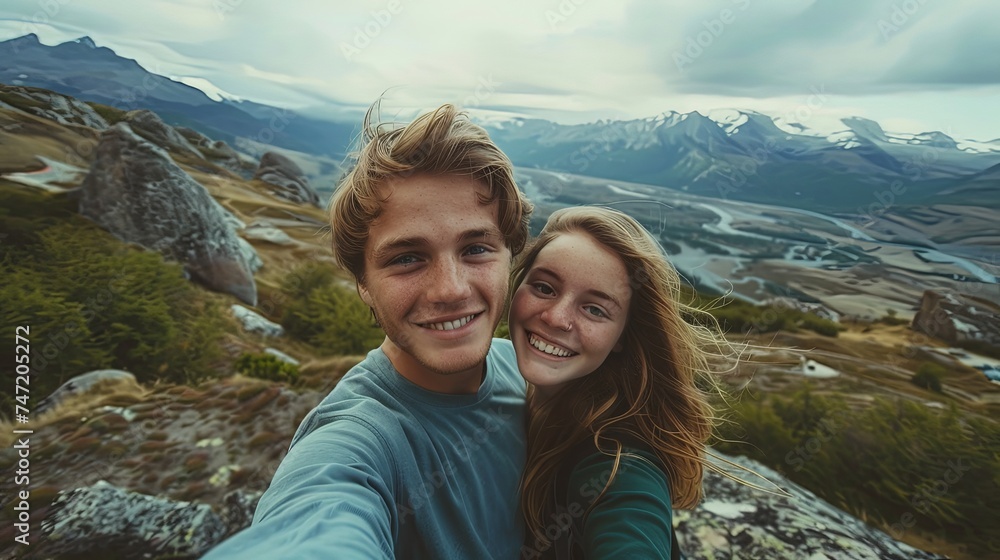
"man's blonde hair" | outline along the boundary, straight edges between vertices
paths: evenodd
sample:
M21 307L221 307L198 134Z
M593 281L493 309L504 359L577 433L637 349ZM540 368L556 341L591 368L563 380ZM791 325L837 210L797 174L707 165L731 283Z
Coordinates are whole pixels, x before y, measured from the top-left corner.
M356 164L340 184L331 201L329 211L335 259L341 267L351 272L358 284L364 282L365 250L371 223L379 216L385 199L380 190L387 183L421 173L436 175L467 175L488 188L488 195L479 198L482 204L498 203L498 227L513 257L522 251L528 236L528 224L533 206L516 186L511 161L492 141L484 129L472 123L465 114L449 103L421 115L408 125L394 128L391 124L373 124L373 118L378 104L374 104L367 112L363 125L362 148L355 154Z

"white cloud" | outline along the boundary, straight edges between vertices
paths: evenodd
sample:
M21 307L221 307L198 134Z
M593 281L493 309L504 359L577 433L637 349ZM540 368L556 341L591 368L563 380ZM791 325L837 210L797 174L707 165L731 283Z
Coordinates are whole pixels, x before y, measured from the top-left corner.
M0 39L22 35L28 24L50 45L85 34L161 74L200 78L245 99L296 106L347 105L364 107L388 89L390 104L401 108L428 107L444 101L475 102L480 108L503 108L575 122L599 118L647 116L669 110L706 112L717 107L750 108L773 114L792 110L818 86L830 93L826 105L813 111L812 120L834 123L849 109L869 118L926 124L930 128L952 127L961 137L992 138L1000 134L982 115L999 104L1000 67L992 76L989 53L969 54L992 44L1000 52L1000 35L968 32L979 22L997 21L1000 5L988 0L956 0L946 5L918 0L874 0L870 2L774 0L712 0L696 3L679 0L517 0L490 4L451 0L421 3L410 0L367 0L348 4L311 0L282 4L236 0L75 0L64 4L40 26L30 22L41 6L33 0L15 0L0 7ZM691 39L718 30L690 67L678 72L673 55ZM984 77L980 85L968 85L968 75ZM956 94L966 103L962 108L949 106ZM897 27L886 37L882 20ZM497 85L484 95L483 79Z

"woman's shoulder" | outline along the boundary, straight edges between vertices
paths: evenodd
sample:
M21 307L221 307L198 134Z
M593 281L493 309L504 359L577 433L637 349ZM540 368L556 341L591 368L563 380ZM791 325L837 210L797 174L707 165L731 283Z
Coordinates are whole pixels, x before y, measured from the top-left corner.
M616 452L608 455L597 449L591 441L589 449L581 455L569 469L566 512L573 517L574 533L581 550L586 550L588 558L640 557L645 558L673 558L672 554L679 554L672 525L673 515L668 475L650 446L637 442L621 441L623 448L619 459Z
M579 495L595 497L605 488L606 483L614 477L613 482L609 489L633 489L637 484L664 493L669 503L669 479L664 466L651 446L640 439L629 434L616 434L601 440L602 449L598 448L591 437L586 438L572 448L565 458L564 468L565 478L570 487L570 492ZM618 447L616 442L622 443L622 452L619 460L616 452Z

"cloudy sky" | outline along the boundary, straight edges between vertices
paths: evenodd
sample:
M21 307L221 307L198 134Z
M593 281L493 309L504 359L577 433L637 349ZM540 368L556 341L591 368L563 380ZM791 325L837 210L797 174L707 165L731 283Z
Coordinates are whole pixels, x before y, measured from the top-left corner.
M281 4L259 0L5 0L0 7L0 41L35 32L46 45L86 35L155 72L251 100L333 114L348 108L363 108L386 91L386 106L400 110L431 107L450 100L474 109L539 116L570 124L605 118L638 118L673 110L684 112L731 108L756 110L822 131L842 130L838 118L854 115L876 119L888 130L903 132L939 130L959 138L990 140L1000 137L1000 2L993 0L613 0L507 0L498 3L469 0L294 0Z

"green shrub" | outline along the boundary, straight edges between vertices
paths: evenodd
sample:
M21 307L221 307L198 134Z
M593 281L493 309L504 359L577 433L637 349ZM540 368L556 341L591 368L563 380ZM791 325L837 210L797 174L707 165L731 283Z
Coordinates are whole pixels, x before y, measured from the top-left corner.
M281 322L289 334L314 346L321 352L328 355L348 355L363 354L380 345L384 338L384 332L374 325L369 309L355 292L337 284L334 276L328 265L310 263L296 269L282 285L282 292L289 297Z
M107 121L109 125L113 125L124 120L125 120L127 112L118 108L94 102L86 102L96 112Z
M292 384L298 380L300 373L296 365L283 361L271 354L252 354L244 353L236 362L235 367L238 372L249 377Z
M141 383L158 379L182 383L214 375L220 352L218 342L226 327L222 312L208 296L184 278L181 265L166 262L158 253L131 248L78 215L68 197L0 186L0 276L5 279L0 285L0 329L12 334L17 326L30 326L32 397L41 399L69 378L94 369L115 368L131 371ZM0 360L14 364L13 344L0 346ZM10 412L5 402L3 412Z
M906 325L910 323L910 321L906 319L900 318L897 315L897 311L893 309L888 309L885 315L877 321L890 326Z
M929 362L925 362L919 366L917 371L911 379L912 384L925 389L940 393L942 389L941 381L943 377L947 372L945 368L937 364Z
M807 387L788 396L773 395L755 402L745 398L732 408L733 423L721 424L718 434L726 439L743 439L746 443L722 442L715 446L726 453L747 455L774 469L833 504L849 512L864 512L870 521L898 539L915 524L920 532L932 533L945 540L967 544L972 553L985 551L995 530L995 505L1000 498L1000 463L1000 423L974 415L964 415L954 406L940 411L911 401L879 397L859 410L850 408L839 398L817 396Z
M778 331L794 332L800 329L810 330L824 336L837 337L841 328L838 323L790 307L779 305L758 306L739 300L731 299L709 310L718 321L724 332L755 333L766 333ZM704 306L709 303L703 296L695 300L695 305Z

